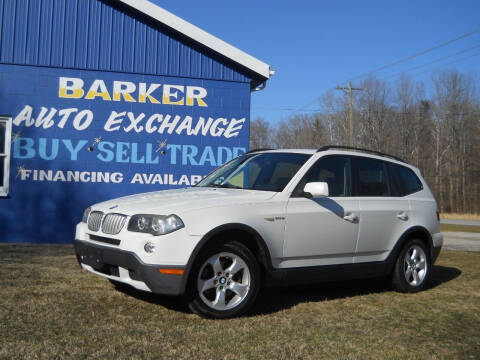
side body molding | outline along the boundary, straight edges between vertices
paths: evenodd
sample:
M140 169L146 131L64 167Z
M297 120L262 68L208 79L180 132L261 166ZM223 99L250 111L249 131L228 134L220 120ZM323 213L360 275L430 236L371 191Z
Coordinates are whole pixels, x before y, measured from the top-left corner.
M251 227L247 225L239 223L231 223L219 226L208 232L195 247L185 268L185 273L188 275L183 278L182 291L185 291L193 265L198 255L211 239L223 232L237 230L247 232L253 237L260 253L256 254L265 267L266 272L265 276L266 286L284 286L292 284L302 284L329 281L368 278L386 276L392 272L398 255L406 242L411 236L417 234L428 241L428 247L430 251L430 255L433 263L435 259L435 254L433 250L433 242L430 234L428 230L421 226L414 226L406 230L400 237L388 256L384 261L350 264L331 265L312 267L306 267L286 269L273 269L270 253L264 241L257 231Z

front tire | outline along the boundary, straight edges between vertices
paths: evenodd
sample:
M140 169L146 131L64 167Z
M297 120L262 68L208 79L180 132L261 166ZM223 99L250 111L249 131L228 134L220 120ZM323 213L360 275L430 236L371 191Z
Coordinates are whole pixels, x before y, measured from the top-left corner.
M251 251L245 246L238 242L229 242L215 249L210 249L202 253L195 266L190 283L190 289L192 296L189 307L193 312L203 317L214 318L226 318L239 316L247 311L253 304L258 294L260 287L260 267Z
M392 277L392 284L394 289L401 292L410 293L418 292L424 289L430 276L431 266L431 262L429 254L426 247L423 242L417 239L410 239L404 246L397 259Z

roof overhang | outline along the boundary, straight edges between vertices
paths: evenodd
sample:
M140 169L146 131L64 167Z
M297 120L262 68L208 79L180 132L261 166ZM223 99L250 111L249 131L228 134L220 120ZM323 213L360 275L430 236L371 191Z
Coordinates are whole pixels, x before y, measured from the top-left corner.
M271 70L269 65L248 54L216 37L169 12L157 5L147 0L117 0L135 9L140 12L191 39L232 61L242 66L267 80L273 75L274 71Z

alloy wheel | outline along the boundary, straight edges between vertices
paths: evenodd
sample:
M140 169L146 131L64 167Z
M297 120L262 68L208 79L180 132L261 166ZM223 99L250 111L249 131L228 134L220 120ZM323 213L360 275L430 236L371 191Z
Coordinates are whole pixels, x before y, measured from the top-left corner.
M420 246L416 245L412 245L405 254L404 259L404 273L406 281L412 286L415 287L420 286L423 282L427 274L428 268L427 257L424 251Z
M205 261L200 269L197 281L197 287L200 297L205 304L211 308L218 311L225 311L234 308L244 301L250 291L251 277L250 271L245 261L238 255L228 252L222 252L212 256Z

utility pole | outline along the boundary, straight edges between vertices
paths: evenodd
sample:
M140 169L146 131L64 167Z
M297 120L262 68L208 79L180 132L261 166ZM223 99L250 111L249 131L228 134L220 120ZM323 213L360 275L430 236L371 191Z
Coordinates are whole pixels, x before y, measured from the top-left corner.
M348 83L348 87L336 87L337 91L338 90L348 91L349 97L349 144L350 146L354 146L353 125L353 91L360 91L364 89L360 88L356 88L352 87L352 84L350 80Z

